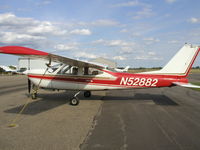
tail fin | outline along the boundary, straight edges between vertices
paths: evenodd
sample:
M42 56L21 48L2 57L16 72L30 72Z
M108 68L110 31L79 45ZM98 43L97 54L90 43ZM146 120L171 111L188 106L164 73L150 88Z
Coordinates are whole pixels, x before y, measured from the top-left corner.
M187 76L198 54L200 50L200 47L198 46L193 46L189 44L185 44L176 54L162 69L158 71L146 72L144 73L147 74L163 74L176 75Z
M128 70L130 67L131 66L126 66L123 70L123 72L128 72Z

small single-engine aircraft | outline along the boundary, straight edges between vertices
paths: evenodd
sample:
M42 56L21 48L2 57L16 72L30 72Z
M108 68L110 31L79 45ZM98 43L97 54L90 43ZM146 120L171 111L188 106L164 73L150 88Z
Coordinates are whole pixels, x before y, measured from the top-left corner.
M15 69L11 69L10 67L2 65L0 65L0 69L1 67L5 72L12 73L17 73L17 70ZM13 67L15 67L14 65Z
M77 60L60 56L45 52L24 47L16 46L8 46L0 47L0 53L10 54L24 56L28 55L32 58L42 58L50 61L47 65L47 69L41 69L31 70L27 71L28 79L29 94L30 92L31 83L41 88L63 90L72 90L79 91L71 98L70 103L72 105L78 105L79 103L77 96L80 92L80 91L84 91L84 97L91 97L91 91L104 90L114 90L125 89L144 88L167 87L177 86L176 85L185 87L196 88L200 88L200 86L193 85L189 83L187 77L192 66L200 50L200 46L194 46L189 44L185 44L177 53L161 70L148 72L136 73L131 73L117 72L106 67L98 64ZM37 90L33 89L32 96L34 100L37 96ZM61 63L56 66L51 66L52 61Z
M115 71L120 72L128 72L128 70L130 66L127 66L123 69L114 68Z

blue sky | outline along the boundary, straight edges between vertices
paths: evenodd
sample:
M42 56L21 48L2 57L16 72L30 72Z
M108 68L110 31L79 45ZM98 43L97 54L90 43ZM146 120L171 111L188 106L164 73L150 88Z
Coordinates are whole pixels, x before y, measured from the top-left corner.
M85 60L89 60L98 57L103 57L111 59L117 62L119 67L128 65L132 67L160 67L167 63L170 58L183 46L185 42L200 45L200 1L196 0L120 0L35 0L0 0L0 46L9 45L16 45L25 46L48 52L52 52L67 57ZM0 65L6 65L17 64L17 57L0 54ZM200 55L194 66L200 65Z

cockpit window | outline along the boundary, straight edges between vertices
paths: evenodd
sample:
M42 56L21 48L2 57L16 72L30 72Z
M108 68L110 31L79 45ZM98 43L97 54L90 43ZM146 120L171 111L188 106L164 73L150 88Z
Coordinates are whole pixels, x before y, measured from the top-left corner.
M72 66L68 65L66 66L65 66L61 69L59 73L62 74L70 74L70 70Z
M91 75L89 76L94 75L92 76L96 75L103 74L103 71L101 71L95 68L83 67L78 67L69 65L65 65L59 66L61 65L58 65L51 67L51 69L54 73L59 67L59 71L58 69L57 74L66 75Z
M58 73L58 74L62 74L65 75L63 74L68 75L77 75L78 73L78 68L74 66L69 65L65 65L62 67L61 68Z
M57 64L52 66L51 65L48 69L48 72L52 73L56 71L62 64Z
M88 70L88 74L84 74L87 75L96 75L103 74L103 72L95 68L89 68Z

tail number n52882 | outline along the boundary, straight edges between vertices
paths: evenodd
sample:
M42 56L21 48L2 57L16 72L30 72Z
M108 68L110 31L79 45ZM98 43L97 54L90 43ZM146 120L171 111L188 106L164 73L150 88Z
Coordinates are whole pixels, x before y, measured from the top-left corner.
M152 87L156 86L157 82L158 84L158 79L153 78L155 79L149 78L128 78L122 77L120 83L120 85L135 86L154 86Z

